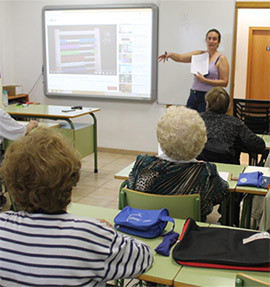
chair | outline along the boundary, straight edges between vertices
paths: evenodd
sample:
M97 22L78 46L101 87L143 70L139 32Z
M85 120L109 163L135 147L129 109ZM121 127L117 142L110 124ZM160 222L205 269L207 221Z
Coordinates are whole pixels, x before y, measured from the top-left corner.
M197 221L201 221L201 209L200 196L199 194L185 195L161 195L151 194L132 190L125 188L121 188L119 195L119 209L123 209L125 206L129 206L133 208L144 209L157 209L166 208L169 210L170 216L175 218L184 219L191 217Z
M264 100L241 99L234 99L233 112L234 116L242 120L246 126L248 126L250 130L257 134L268 134L270 131L270 101Z
M270 101L264 100L240 99L234 99L233 112L234 116L238 118L252 131L257 134L270 134ZM258 165L258 154L249 153L249 158L250 156L249 163L251 165ZM268 155L268 151L265 151L262 156L260 163L263 163Z
M262 281L247 275L243 273L239 273L236 275L235 286L238 287L251 287L270 286L270 283Z

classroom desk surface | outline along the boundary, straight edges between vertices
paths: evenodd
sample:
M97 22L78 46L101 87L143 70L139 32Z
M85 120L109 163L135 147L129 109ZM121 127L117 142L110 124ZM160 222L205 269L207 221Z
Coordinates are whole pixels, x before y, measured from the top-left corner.
M240 272L260 280L270 283L270 274L267 272L243 271L237 270L213 269L214 268L203 268L183 266L180 270L176 277L174 281L174 286L180 287L185 286L191 286L224 287L235 287L235 282L236 274Z
M229 164L221 163L213 163L216 164L218 172L226 172L229 174L227 180L227 181L229 185L229 190L234 192L237 184L237 180L239 176L239 174L243 172L246 166L242 165Z
M66 106L46 105L30 105L22 107L22 106L13 105L9 105L8 107L4 109L6 111L11 115L25 116L34 117L41 117L52 118L56 117L59 119L74 118L78 117L99 111L101 110L98 108L91 108L83 107L81 110L77 109L72 111L70 106ZM64 111L68 111L69 112L64 112Z
M120 171L115 174L114 177L115 179L126 180L128 179L129 174L133 167L135 162L132 163Z
M166 257L156 254L153 250L154 254L154 264L148 271L138 277L140 279L167 285L182 286L197 286L230 287L235 286L235 280L236 274L240 272L239 270L230 270L206 268L202 268L183 266L176 264L171 256L170 257ZM119 211L119 210L73 203L68 206L68 212L80 216L86 216L105 219L113 225L113 219ZM270 273L266 272L243 271L245 274L270 283ZM138 238L150 246L152 250L161 242L162 238L161 237L154 239ZM175 219L176 224L175 231L181 233L185 220ZM200 226L209 226L210 224L203 223L199 223ZM216 226L220 228L224 226ZM210 225L214 227L217 225Z
M97 163L98 165L97 154L97 121L94 113L101 110L98 108L83 107L82 109L73 109L69 106L47 105L34 105L22 106L18 106L15 104L13 105L8 105L4 110L12 116L16 118L16 117L21 118L40 118L54 120L65 120L70 126L74 132L74 125L71 119L86 115L90 115L93 120L93 137L92 135L93 140L94 160L94 172L96 173L98 172Z
M154 263L152 267L146 272L137 277L140 279L167 285L173 285L173 281L182 266L178 265L173 259L171 255L167 257L156 254L154 250L161 242L163 238L161 237L156 238L152 239L141 238L137 238L149 245L153 252L154 256ZM108 221L113 225L113 220L119 210L86 205L73 203L68 207L68 212L80 216L85 216L97 218L102 218ZM175 232L181 233L185 220L175 219ZM204 226L210 226L206 223L199 223L199 225Z

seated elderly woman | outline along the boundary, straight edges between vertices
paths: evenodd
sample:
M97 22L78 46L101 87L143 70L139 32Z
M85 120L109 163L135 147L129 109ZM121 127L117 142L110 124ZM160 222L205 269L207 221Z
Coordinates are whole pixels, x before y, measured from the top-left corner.
M240 156L241 152L254 153L262 153L265 149L265 145L264 140L251 131L240 119L226 114L230 103L230 98L226 90L221 87L214 87L207 93L205 98L207 111L201 114L206 126L208 139L204 149L198 158L202 160L235 164L240 164Z
M9 191L13 197L18 211L8 211L0 213L0 227L1 265L0 272L1 286L105 286L108 280L137 276L151 266L153 259L150 247L135 239L117 232L102 220L78 217L67 213L66 209L71 200L72 188L78 182L81 164L78 152L58 133L52 129L39 128L32 133L15 142L7 149L0 171Z
M226 90L221 87L214 87L207 93L205 98L207 111L201 114L206 126L207 132L207 142L201 154L196 158L201 160L218 162L236 164L240 164L240 156L241 152L256 153L264 152L265 146L264 140L255 134L239 119L226 114L230 103L230 98ZM240 204L243 194L239 193L236 193L233 198L234 202L231 202L234 212L233 224L239 227L239 220ZM225 220L228 222L228 218Z
M206 216L212 212L214 205L221 203L228 193L228 184L219 176L215 165L207 162L199 162L195 159L201 152L206 141L206 128L204 123L197 111L181 106L172 106L166 110L165 114L160 119L157 125L157 138L161 148L164 153L159 156L139 155L129 176L128 188L138 191L149 193L162 194L200 194L201 198L201 207L202 219L205 220Z

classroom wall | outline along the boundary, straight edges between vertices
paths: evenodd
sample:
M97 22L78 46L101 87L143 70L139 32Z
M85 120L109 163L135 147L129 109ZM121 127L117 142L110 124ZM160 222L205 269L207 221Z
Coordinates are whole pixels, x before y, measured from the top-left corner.
M30 100L44 104L69 105L82 105L87 106L100 107L102 110L96 114L98 121L98 146L117 149L138 150L149 152L157 152L157 144L155 132L156 122L165 110L165 106L153 103L124 102L103 100L79 99L74 100L70 99L49 98L44 96L41 72L43 62L42 55L42 34L41 11L42 7L48 5L106 4L129 3L153 3L159 5L166 0L150 0L146 1L140 0L133 1L91 0L78 1L58 0L51 1L47 0L35 0L29 1L23 0L3 1L0 1L0 65L3 77L3 84L18 84L22 85L25 93L29 93L36 82L36 84L30 95ZM175 0L180 3L185 6L186 0L182 1ZM81 118L77 121L87 121L89 118ZM198 1L198 6L204 1ZM235 0L228 0L230 3Z

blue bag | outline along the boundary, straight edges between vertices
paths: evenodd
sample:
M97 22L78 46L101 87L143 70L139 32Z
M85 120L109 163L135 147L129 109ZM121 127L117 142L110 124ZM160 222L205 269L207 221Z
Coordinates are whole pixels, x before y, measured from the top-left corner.
M127 206L114 218L115 228L119 231L130 234L136 236L147 238L154 238L163 235L167 222L173 222L173 227L171 233L174 229L174 219L169 216L168 209L165 208L157 210L149 210L137 209Z
M258 171L257 172L245 173L240 173L240 175L237 184L239 186L246 186L257 187L261 187L262 177L263 179L263 173Z
M260 187L263 188L267 189L267 187L270 183L270 177L264 176L263 175L260 185Z

